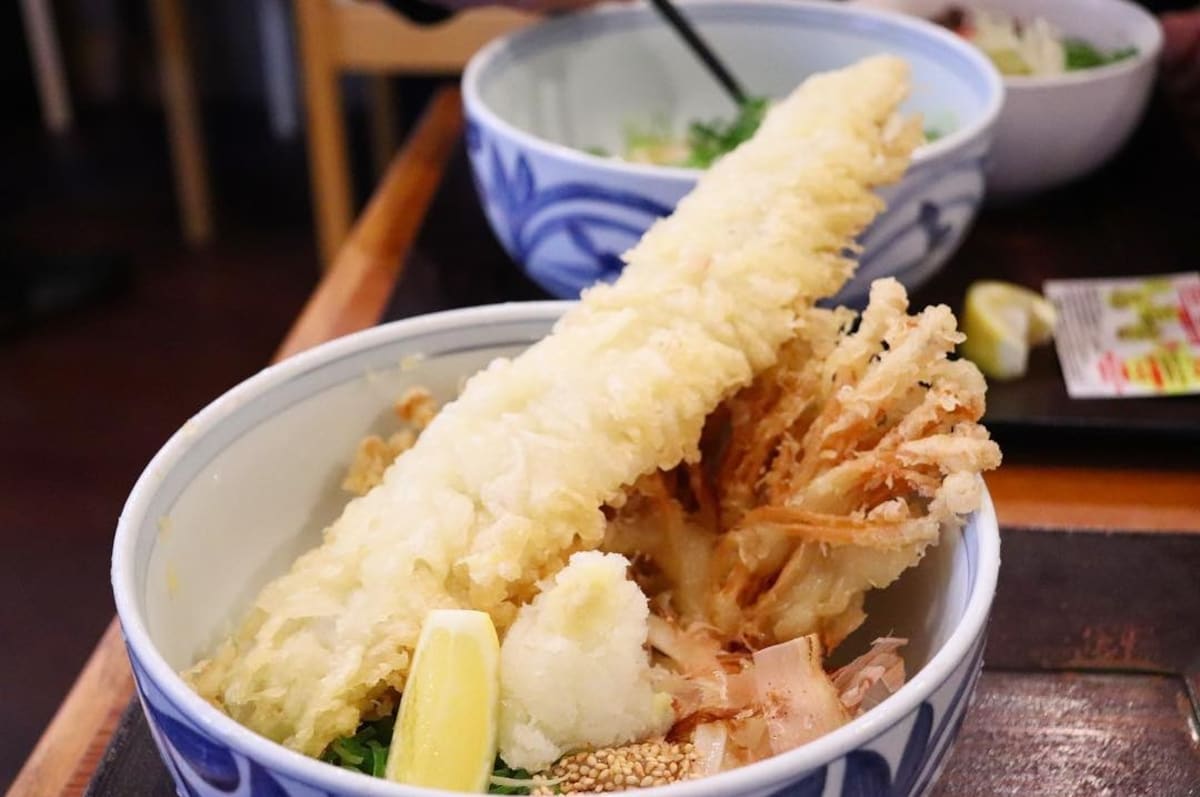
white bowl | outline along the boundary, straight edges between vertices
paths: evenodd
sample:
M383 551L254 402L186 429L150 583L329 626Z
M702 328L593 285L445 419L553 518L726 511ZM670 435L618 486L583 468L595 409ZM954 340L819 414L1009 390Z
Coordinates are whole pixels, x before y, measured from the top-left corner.
M191 691L176 673L210 651L268 580L285 571L298 554L317 543L321 529L336 517L347 498L337 486L359 438L382 430L394 398L408 386L425 385L443 400L456 392L460 379L500 355L513 355L545 334L567 304L529 303L467 309L404 320L335 341L296 356L243 382L196 415L166 443L138 480L121 515L114 545L111 580L140 698L156 742L181 795L205 797L348 797L352 796L409 797L438 794L352 773L292 752L236 724ZM912 639L906 655L913 677L896 695L848 725L804 747L754 765L710 778L647 791L647 797L739 795L870 793L883 782L897 795L920 794L936 775L959 725L980 668L985 627L995 588L999 561L999 534L989 500L961 531L949 535L897 584L867 604L875 625L862 633L895 631Z
M584 153L591 145L619 153L625 126L661 116L678 132L691 120L732 117L732 103L653 9L641 4L621 4L547 21L492 42L471 60L462 78L468 148L478 191L492 229L512 258L538 283L559 298L573 298L590 283L615 279L622 267L620 257L658 217L668 214L697 181L699 170L634 164ZM913 65L913 94L905 109L922 112L929 122L954 128L946 136L919 150L902 182L882 192L889 207L865 234L859 271L836 301L861 305L874 278L894 275L912 291L933 275L956 250L982 203L985 162L1002 99L1002 85L992 64L970 45L940 27L901 15L800 0L713 0L687 3L685 12L753 94L783 97L811 73L843 67L869 55L890 51Z
M1125 0L994 0L855 0L855 5L896 10L928 19L952 5L993 9L1025 20L1041 15L1067 36L1082 39L1105 50L1135 46L1137 55L1107 66L1065 73L1059 76L1004 76L1005 101L996 131L988 177L988 194L1001 199L1012 199L1057 187L1094 172L1119 151L1143 117L1154 82L1163 37L1157 19L1139 5Z

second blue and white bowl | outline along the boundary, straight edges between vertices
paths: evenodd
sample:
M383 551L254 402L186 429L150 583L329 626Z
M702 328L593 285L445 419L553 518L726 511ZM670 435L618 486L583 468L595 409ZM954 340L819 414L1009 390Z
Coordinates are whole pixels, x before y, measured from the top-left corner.
M494 41L474 56L462 78L469 152L477 188L490 225L510 256L538 283L556 297L572 298L593 282L614 280L622 268L620 255L694 187L699 170L636 164L586 153L590 146L620 153L626 126L661 120L680 133L690 121L732 117L731 102L649 6L634 4L606 6L539 24ZM865 234L859 272L836 299L842 303L864 304L871 280L893 275L912 290L936 273L957 248L976 215L984 194L984 170L1003 97L1003 83L988 60L960 38L927 22L884 11L802 0L695 0L685 5L686 13L754 95L785 96L808 75L848 65L870 55L887 52L905 58L912 66L913 93L904 110L918 112L944 135L920 149L903 181L883 192L889 208Z

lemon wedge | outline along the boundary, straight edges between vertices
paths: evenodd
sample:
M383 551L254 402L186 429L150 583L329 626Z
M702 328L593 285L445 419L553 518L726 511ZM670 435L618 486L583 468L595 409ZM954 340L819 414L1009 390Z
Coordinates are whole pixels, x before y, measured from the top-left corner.
M387 779L411 785L465 792L486 792L497 750L499 642L493 623L485 612L461 610L435 610L426 615L401 701L385 773Z
M962 324L966 339L960 348L962 355L973 361L987 376L999 380L1013 379L1026 374L1030 346L1045 344L1052 338L1056 319L1055 307L1038 293L1017 285L995 281L982 281L971 284L966 296Z

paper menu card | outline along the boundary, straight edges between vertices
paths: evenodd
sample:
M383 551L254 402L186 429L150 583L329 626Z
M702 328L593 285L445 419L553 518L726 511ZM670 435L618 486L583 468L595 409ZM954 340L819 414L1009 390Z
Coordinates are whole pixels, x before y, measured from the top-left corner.
M1044 294L1055 305L1058 315L1054 341L1069 395L1073 398L1139 397L1193 393L1200 393L1200 272L1140 278L1049 280L1044 285Z

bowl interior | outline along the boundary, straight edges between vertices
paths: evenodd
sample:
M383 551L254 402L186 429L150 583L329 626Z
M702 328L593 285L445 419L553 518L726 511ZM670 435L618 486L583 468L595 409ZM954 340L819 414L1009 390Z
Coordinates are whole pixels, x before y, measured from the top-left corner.
M148 469L149 483L129 501L138 507L129 562L135 597L153 645L173 669L181 670L209 652L230 630L266 582L287 570L298 555L318 543L322 530L338 515L351 496L339 487L359 440L368 434L396 431L391 406L407 387L421 384L442 400L455 396L463 379L499 356L514 355L545 334L562 308L556 303L533 303L543 309L505 320L486 314L475 324L406 323L410 334L399 336L382 329L334 345L328 356L295 374L277 367L225 395L183 427ZM123 556L118 548L113 565Z
M172 669L180 670L207 654L268 580L286 570L297 555L317 543L321 531L338 513L349 497L338 486L358 442L365 434L387 432L391 404L408 386L425 385L443 400L455 395L463 379L497 356L510 356L545 334L565 305L544 302L521 309L481 308L390 325L337 343L297 372L276 368L222 397L185 427L154 462L131 500L129 549L117 548L116 561L128 556L133 597L153 645ZM862 652L875 636L898 634L912 639L907 654L910 671L917 672L949 637L965 611L978 563L970 552L979 529L969 527L965 533L952 532L895 586L870 598L871 621L843 646L848 656Z
M477 70L480 101L501 119L526 133L573 148L602 147L612 152L621 152L627 127L660 124L681 133L690 121L733 117L731 101L654 10L642 5L621 5L561 18L517 33L486 51ZM867 56L887 52L906 58L913 68L913 92L905 108L922 113L928 125L946 134L980 121L993 99L989 82L978 62L933 26L910 19L832 4L763 0L688 2L684 10L752 95L783 96L811 73L842 67Z

